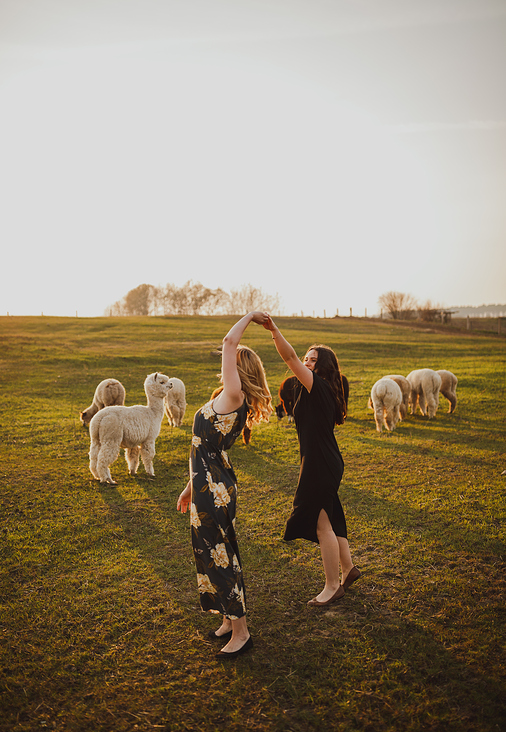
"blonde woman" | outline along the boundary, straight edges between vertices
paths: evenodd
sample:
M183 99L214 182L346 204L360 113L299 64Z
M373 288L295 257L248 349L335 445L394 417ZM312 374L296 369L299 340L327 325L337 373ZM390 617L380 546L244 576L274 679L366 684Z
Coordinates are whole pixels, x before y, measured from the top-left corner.
M235 531L237 483L227 452L241 433L245 425L249 427L269 419L272 410L271 397L262 363L257 354L248 347L239 345L242 335L251 322L263 325L269 319L265 313L252 312L239 320L223 339L222 358L222 390L195 413L190 460L190 481L179 497L176 508L184 513L190 505L190 521L201 606L203 610L223 615L220 628L209 633L211 638L228 642L216 656L222 660L235 658L254 647L246 622L246 602L242 568Z

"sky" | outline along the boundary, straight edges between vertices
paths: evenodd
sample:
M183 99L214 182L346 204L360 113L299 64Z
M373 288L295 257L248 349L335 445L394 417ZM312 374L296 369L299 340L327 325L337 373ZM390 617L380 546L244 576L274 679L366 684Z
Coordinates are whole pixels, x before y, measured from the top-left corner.
M140 283L182 285L189 280L229 291L250 284L280 299L283 315L372 315L379 312L378 296L392 289L444 307L506 303L506 0L0 0L0 314L98 317Z

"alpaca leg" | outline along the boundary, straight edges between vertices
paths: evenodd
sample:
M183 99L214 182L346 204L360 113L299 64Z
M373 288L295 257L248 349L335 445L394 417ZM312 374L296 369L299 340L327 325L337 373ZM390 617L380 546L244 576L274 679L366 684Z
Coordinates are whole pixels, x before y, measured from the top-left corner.
M153 459L155 455L155 447L154 443L146 443L140 446L140 450L141 458L147 474L152 477L154 477Z
M400 415L400 410L398 405L396 405L393 410L392 414L391 415L391 430L395 429L399 421Z
M392 413L390 409L385 409L384 418L384 423L387 430L390 431L392 430L392 419L393 417Z
M165 405L165 412L168 422L170 426L174 426L174 422L171 410L169 409L167 405Z
M100 443L97 441L92 439L91 441L89 454L90 460L90 465L89 463L90 470L93 476L97 480L101 480L98 473L97 464L98 456L100 449Z
M385 426L389 431L393 431L395 428L399 418L399 408L398 406L385 410Z
M135 446L130 448L125 449L125 459L127 463L129 470L129 475L134 476L137 472L139 463L140 451L140 446Z
M418 393L414 390L412 390L410 395L409 402L411 406L411 413L413 416L416 412L418 397Z
M422 415L426 416L427 412L426 399L424 392L420 392L419 397L419 407L422 414Z
M173 424L178 427L181 426L182 422L182 416L183 418L182 410L179 406L175 406L172 408L173 418Z
M101 445L97 460L97 471L99 478L102 483L108 483L113 485L117 485L116 481L113 480L109 468L116 460L120 451L120 444L110 444L106 443Z
M427 396L427 414L429 419L433 418L437 412L439 392L436 399L435 394L429 393Z
M383 406L379 404L377 404L374 408L374 413L377 431L381 433L382 432L383 416Z
M448 413L453 413L455 410L457 403L457 399L456 394L452 393L448 393L449 406Z

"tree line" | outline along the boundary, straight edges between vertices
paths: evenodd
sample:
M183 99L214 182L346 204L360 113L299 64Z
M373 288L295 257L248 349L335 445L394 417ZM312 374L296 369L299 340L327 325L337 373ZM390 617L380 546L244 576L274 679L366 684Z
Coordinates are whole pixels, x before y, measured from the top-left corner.
M161 286L142 284L131 290L120 300L108 307L104 314L108 316L149 316L172 315L234 315L257 310L265 310L279 315L280 303L279 295L271 296L250 284L244 285L238 289L233 289L228 292L220 288L211 290L199 282L188 281L181 287L171 283Z
M393 319L400 319L404 320L417 318L428 322L445 319L445 308L440 304L428 300L423 303L419 303L412 295L395 291L390 291L381 295L378 300L378 304L381 310L382 316L385 313Z
M148 284L142 284L129 291L122 299L109 306L104 314L108 316L210 315L234 315L241 314L254 310L266 310L276 315L280 314L280 299L278 295L272 296L250 284L244 285L238 289L233 289L228 292L220 288L214 289L208 288L199 282L190 281L180 286L171 283L161 286L155 286ZM441 320L444 315L444 307L429 300L420 305L412 295L390 290L379 297L378 302L382 314L394 319L407 319L418 318L425 321Z

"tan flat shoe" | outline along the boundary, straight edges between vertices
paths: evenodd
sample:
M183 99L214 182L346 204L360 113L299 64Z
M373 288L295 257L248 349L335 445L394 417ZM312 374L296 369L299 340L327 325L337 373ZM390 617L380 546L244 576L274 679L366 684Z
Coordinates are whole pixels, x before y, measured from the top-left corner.
M321 607L329 605L337 600L341 598L345 595L345 591L343 586L340 586L334 594L329 600L322 602L319 601L315 598L309 601L308 601L307 605L313 607Z
M357 580L361 577L361 573L359 569L354 566L348 574L346 579L343 584L344 590L346 590Z

